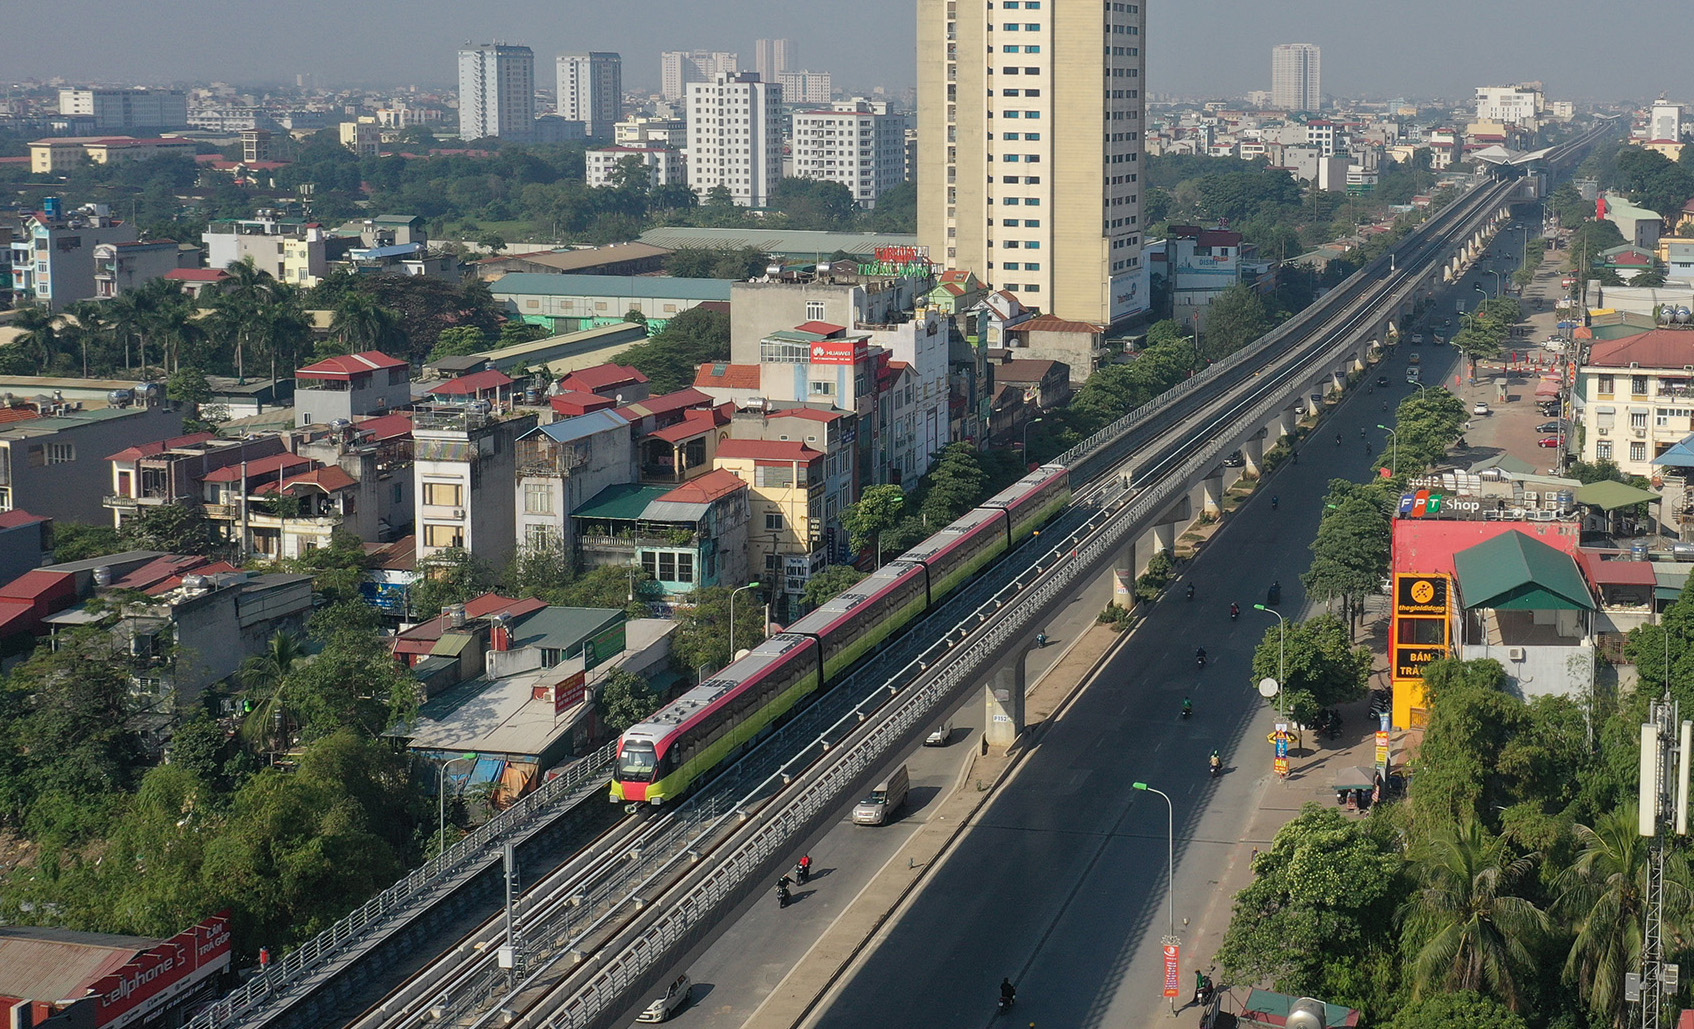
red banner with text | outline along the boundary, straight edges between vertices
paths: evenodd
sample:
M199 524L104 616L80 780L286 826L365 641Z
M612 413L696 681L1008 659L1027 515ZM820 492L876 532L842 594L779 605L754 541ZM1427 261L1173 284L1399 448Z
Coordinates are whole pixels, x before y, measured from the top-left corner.
M1179 966L1180 946L1175 944L1166 944L1163 948L1165 967L1165 981L1164 996L1173 998L1180 995L1180 977Z

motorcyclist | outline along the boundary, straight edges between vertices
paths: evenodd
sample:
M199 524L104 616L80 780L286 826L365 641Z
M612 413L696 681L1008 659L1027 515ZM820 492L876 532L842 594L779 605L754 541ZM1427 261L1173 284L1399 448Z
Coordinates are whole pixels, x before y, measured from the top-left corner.
M1341 433L1337 432L1335 439L1337 448L1342 444L1343 438Z
M1210 756L1209 763L1211 773L1214 777L1221 771L1221 757L1218 751L1214 750Z
M1010 1007L1015 998L1016 991L1014 986L1008 977L1003 979L1000 985L1000 995L1002 1007Z
M808 853L802 856L797 864L798 877L800 882L804 883L809 880L810 868L813 861Z
M1237 619L1240 611L1239 604L1232 602L1230 606L1230 614L1232 621Z
M1202 664L1206 661L1207 655L1205 649L1202 647L1197 647L1195 654L1197 662Z
M1372 447L1371 443L1367 441L1364 445L1365 455L1370 456L1372 452Z
M1195 970L1196 980L1193 1003L1200 1005L1208 1004L1213 991L1213 982L1201 971Z
M1278 509L1279 505L1279 497L1275 495L1271 499L1271 505L1274 510Z
M1185 696L1182 706L1182 713L1184 718L1190 717L1193 708L1191 699Z
M1195 592L1195 588L1193 583L1189 583L1186 588L1186 595L1187 599L1192 600Z

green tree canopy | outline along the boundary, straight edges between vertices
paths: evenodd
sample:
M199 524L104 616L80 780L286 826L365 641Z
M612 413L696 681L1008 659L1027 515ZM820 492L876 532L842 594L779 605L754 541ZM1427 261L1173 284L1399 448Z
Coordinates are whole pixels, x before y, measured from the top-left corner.
M1272 321L1259 294L1248 285L1237 283L1218 294L1207 308L1203 319L1202 344L1206 356L1213 360L1223 359L1246 346L1272 327Z
M1352 648L1348 626L1333 615L1322 615L1304 622L1288 620L1269 627L1255 651L1252 666L1253 680L1278 677L1279 665L1284 668L1287 711L1299 721L1311 725L1320 709L1363 697L1369 678L1372 660L1368 647ZM1279 654L1279 632L1286 630L1286 634Z
M765 637L763 604L754 590L745 590L735 597L733 644L730 628L730 588L714 586L696 590L692 596L692 606L680 610L677 617L678 624L672 648L678 660L686 667L696 670L703 666L718 670L727 665L736 651L752 647Z
M851 565L834 564L829 566L808 580L804 595L807 606L813 608L819 607L848 589L858 582L865 578L865 574Z
M617 736L658 709L659 701L646 679L621 667L612 670L597 687L595 702L601 722L608 734Z
M177 505L144 507L133 517L127 520L119 532L120 541L129 548L158 550L173 554L206 555L221 546L211 522L199 510Z
M899 485L877 485L864 488L859 501L849 506L841 515L842 524L848 529L852 550L858 554L874 553L878 548L883 533L898 524L906 499L905 491Z
M482 561L461 547L450 547L435 552L417 562L418 580L411 592L411 611L419 618L436 617L446 606L465 603L489 591L493 584L493 574Z
M469 355L481 352L490 348L490 342L483 330L475 326L456 326L441 330L428 356L428 360L432 362L448 357Z
M696 307L680 313L668 321L664 330L616 355L612 360L617 363L633 366L649 377L651 391L657 396L692 386L699 365L729 360L729 314L704 307Z
M1492 997L1470 991L1456 991L1432 995L1412 1003L1395 1015L1391 1023L1391 1029L1529 1029L1525 1019Z
M1302 582L1312 598L1341 604L1342 617L1350 625L1363 614L1364 599L1374 593L1389 567L1392 529L1382 493L1338 479L1332 480L1319 530L1310 547L1314 556L1312 568L1302 575Z

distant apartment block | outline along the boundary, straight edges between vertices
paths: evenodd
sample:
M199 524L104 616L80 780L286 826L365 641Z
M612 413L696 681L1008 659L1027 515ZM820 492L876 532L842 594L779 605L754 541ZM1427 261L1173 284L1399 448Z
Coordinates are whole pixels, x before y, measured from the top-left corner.
M782 174L781 86L763 82L755 73L719 73L709 82L695 82L688 86L688 183L704 201L715 187L725 187L734 201L741 206L764 207Z
M847 187L861 207L873 207L879 194L905 180L905 117L887 113L886 104L857 100L834 103L828 111L797 111L793 116L792 148L793 176L837 182Z
M789 39L757 39L755 45L755 64L754 69L764 81L778 81L778 77L798 63L796 45Z
M1532 130L1538 127L1544 103L1540 89L1531 85L1500 87L1477 87L1475 99L1477 121L1499 122L1508 126Z
M679 150L687 145L687 127L685 119L642 116L638 115L617 123L614 132L614 144L621 146L664 146Z
M45 198L43 210L25 217L22 238L11 243L13 297L31 297L36 303L54 310L97 296L95 251L103 243L134 243L138 237L135 227L112 217L106 204L91 204L68 214L62 214L59 198Z
M128 446L165 438L181 429L182 413L169 405L150 403L134 406L79 410L69 405L48 406L42 417L0 426L0 512L23 506L34 514L65 522L96 524L107 519L103 502L111 478L106 458Z
M623 98L620 54L613 52L589 52L559 56L556 62L557 84L557 114L564 119L584 122L587 139L609 139L613 137L614 127L623 118Z
M664 99L671 101L683 100L687 96L689 84L711 82L720 74L735 75L740 69L739 55L731 52L696 51L666 51L661 54L661 93Z
M1303 43L1274 45L1272 52L1272 78L1271 101L1273 106L1288 111L1318 111L1321 107L1321 49L1318 45Z
M79 166L85 159L97 164L103 164L146 159L167 154L182 154L192 157L196 151L195 142L185 139L146 139L123 136L85 136L81 137L57 137L35 141L30 144L31 172L38 174L47 174Z
M381 136L381 127L373 117L366 117L339 123L339 137L341 144L359 157L375 157L380 154Z
M91 118L93 129L98 132L127 133L185 128L189 125L186 93L180 90L146 89L60 89L59 94L59 114Z
M519 142L533 140L536 119L535 102L534 54L530 47L492 43L463 48L458 52L460 137L465 141L493 137Z
M211 132L232 134L247 130L261 128L273 130L283 128L263 109L257 106L235 105L209 105L191 108L188 117L189 128Z
M635 160L648 169L648 185L653 187L686 183L685 159L682 151L664 147L640 146L615 146L586 151L586 183L593 188L614 185L616 171L625 161Z
M1653 141L1665 141L1680 142L1682 138L1682 108L1680 104L1670 103L1662 94L1652 106L1648 124L1648 140Z
M825 104L831 102L834 93L831 73L806 70L785 71L772 80L782 86L782 99L786 104Z

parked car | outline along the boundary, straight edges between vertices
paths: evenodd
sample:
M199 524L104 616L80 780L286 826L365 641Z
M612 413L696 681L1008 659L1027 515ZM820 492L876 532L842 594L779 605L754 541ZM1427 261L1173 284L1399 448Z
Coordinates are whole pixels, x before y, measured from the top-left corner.
M924 746L947 746L950 741L953 731L953 725L950 720L943 722L928 734L924 742Z
M1491 415L1492 409L1488 403L1478 401L1472 408L1472 414L1482 416Z
M1224 459L1223 464L1227 467L1241 467L1245 464L1241 451L1237 450L1232 452Z
M1537 447L1553 449L1562 446L1562 440L1556 436L1549 436L1538 440Z
M665 994L652 1001L637 1019L638 1022L647 1023L663 1022L675 1015L691 998L692 984L688 975L683 973L669 985Z
M1569 426L1560 420L1554 420L1541 423L1536 426L1534 432L1543 434L1552 433L1568 432Z

